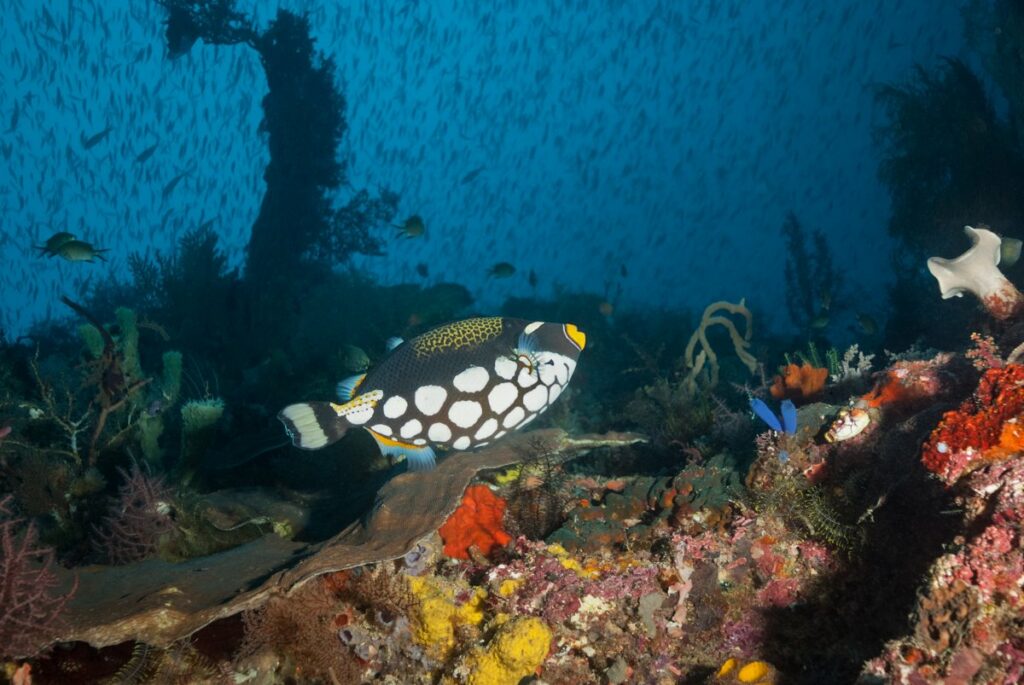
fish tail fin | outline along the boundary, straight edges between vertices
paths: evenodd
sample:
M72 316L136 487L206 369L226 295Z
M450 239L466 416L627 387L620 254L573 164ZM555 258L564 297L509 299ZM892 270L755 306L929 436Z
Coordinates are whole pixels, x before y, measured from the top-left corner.
M336 411L330 402L310 402L289 405L279 412L278 418L284 425L286 431L294 446L304 449L319 449L340 440L345 434L350 425L348 421Z

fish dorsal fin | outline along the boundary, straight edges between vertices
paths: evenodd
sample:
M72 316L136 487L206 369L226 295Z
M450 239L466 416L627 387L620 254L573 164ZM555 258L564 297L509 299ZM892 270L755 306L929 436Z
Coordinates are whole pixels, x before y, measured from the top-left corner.
M431 446L427 445L419 446L396 440L381 435L372 430L367 430L376 441L383 455L396 460L403 457L407 460L409 471L426 471L434 469L436 465L436 456Z
M360 384L364 381L366 374L362 373L347 378L339 382L336 387L336 392L337 396L341 401L346 402L350 401L355 395Z
M388 338L385 344L386 351L390 352L392 351L404 343L404 339L396 336Z

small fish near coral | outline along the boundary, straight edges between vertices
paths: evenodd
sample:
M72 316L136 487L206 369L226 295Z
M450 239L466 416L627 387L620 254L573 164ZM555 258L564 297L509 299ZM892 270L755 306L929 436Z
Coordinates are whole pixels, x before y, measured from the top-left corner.
M578 358L586 344L586 336L575 325L497 317L478 317L445 324L408 341L398 341L385 359L374 369L338 384L341 402L309 402L290 405L277 414L295 446L305 449L318 449L338 441L351 427L365 427L387 457L408 459L410 470L426 470L435 466L434 446L462 450L481 447L527 425L550 406L564 390L576 369Z

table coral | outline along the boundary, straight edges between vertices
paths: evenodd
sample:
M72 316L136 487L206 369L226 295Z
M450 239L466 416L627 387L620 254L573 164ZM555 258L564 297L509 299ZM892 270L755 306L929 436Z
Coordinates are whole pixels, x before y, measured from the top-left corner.
M973 397L967 399L957 410L946 413L924 447L922 461L928 470L938 475L948 484L954 483L967 471L988 460L999 460L1016 451L1020 433L1012 428L1018 417L1024 410L1024 365L1014 364L1001 368L993 368L984 373ZM1011 429L1004 430L1009 423Z
M505 546L512 538L504 529L503 524L506 505L505 500L497 496L485 485L474 485L467 488L461 503L439 530L444 543L444 554L452 558L463 559L470 559L470 549L475 548L486 557L495 549Z
M466 658L465 667L469 674L466 682L470 685L515 685L536 671L547 656L552 638L552 632L542 620L534 617L524 617L508 621L499 627L486 649L476 649Z

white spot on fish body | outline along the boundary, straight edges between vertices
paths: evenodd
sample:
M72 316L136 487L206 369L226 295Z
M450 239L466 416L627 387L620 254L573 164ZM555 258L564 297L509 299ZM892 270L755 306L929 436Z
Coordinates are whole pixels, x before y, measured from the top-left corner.
M456 425L462 428L469 428L476 424L482 414L482 407L478 402L470 400L462 400L453 403L448 412L449 419Z
M412 438L417 435L422 431L422 425L420 421L416 419L411 419L402 426L400 430L400 437L407 439Z
M515 376L516 371L518 368L518 363L510 358L502 356L497 358L495 361L495 372L501 379L510 380Z
M494 418L488 418L478 429L474 436L474 440L483 440L492 436L498 428L498 421Z
M441 443L447 442L451 439L452 435L451 429L446 424L440 423L433 423L428 430L428 437L431 441Z
M400 396L395 395L389 398L385 402L383 408L384 416L391 419L398 418L402 416L407 409L408 404L406 400Z
M373 407L368 404L364 404L345 414L345 418L353 425L361 425L366 423L372 418L374 411Z
M465 450L470 446L471 442L470 438L467 436L461 436L453 442L452 447L458 450Z
M433 416L441 409L447 397L447 392L443 387L434 385L426 385L416 389L414 397L416 406L419 411L426 416Z
M538 376L525 367L519 371L517 381L520 386L524 388L528 388L536 384L538 380Z
M469 393L474 393L484 389L489 381L489 374L485 368L478 366L473 366L463 371L454 377L453 382L454 387L462 392Z
M506 382L498 385L493 388L488 395L488 403L491 410L496 414L501 414L517 400L518 396L518 388L512 383Z
M544 407L548 401L548 389L543 386L538 386L524 394L523 403L526 409L533 411L537 411Z
M518 406L510 410L508 414L504 417L502 425L506 428L511 429L517 426L521 422L525 415L523 408Z
M376 424L372 426L371 425L370 430L378 434L384 436L389 437L394 433L391 427L385 424Z
M527 325L524 330L524 334L530 335L543 325L544 322L540 321L536 321Z

